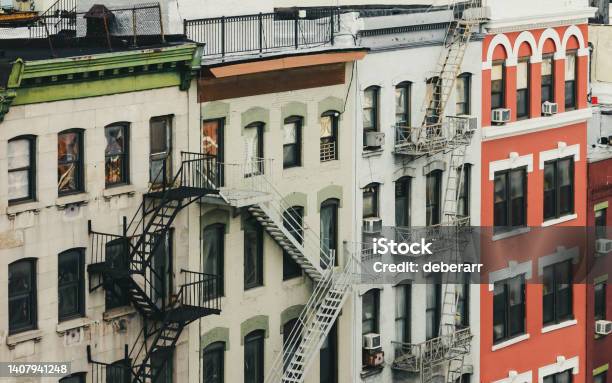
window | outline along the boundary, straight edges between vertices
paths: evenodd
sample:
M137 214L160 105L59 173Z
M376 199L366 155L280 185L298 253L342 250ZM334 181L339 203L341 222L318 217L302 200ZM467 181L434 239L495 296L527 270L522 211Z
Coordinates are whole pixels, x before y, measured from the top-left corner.
M244 290L263 285L263 232L261 227L255 219L251 217L245 220L244 227Z
M223 296L224 292L224 250L225 228L224 224L213 224L204 228L202 236L202 244L203 248L202 255L202 269L204 273L217 276L220 278L218 285L214 288L219 290L214 292L214 296Z
M606 238L607 234L607 208L602 209L594 211L595 219L595 230L596 238L598 239L602 238Z
M220 163L224 162L224 132L225 118L218 119L206 120L202 122L202 153L208 155L215 157L216 161Z
M463 373L460 378L456 379L455 382L456 383L470 383L472 374L468 373Z
M494 284L493 311L493 338L495 343L514 337L525 332L525 282L523 274Z
M402 177L396 181L395 186L395 223L396 227L410 227L410 191L411 181L410 177Z
M455 325L460 328L464 328L469 326L469 313L470 291L470 276L468 272L463 275L464 279L464 283L455 285L456 292L457 306L457 313Z
M256 330L246 335L244 343L244 383L264 383L264 336L265 334L263 330Z
M606 320L607 316L606 298L606 294L607 284L605 283L599 283L594 285L594 320Z
M166 184L170 181L172 173L171 156L172 158L172 116L163 116L161 117L155 117L150 120L150 182L154 184Z
M215 342L206 347L203 351L203 383L224 383L224 362L225 342Z
M263 174L265 170L261 161L264 155L264 146L263 142L264 126L263 122L255 122L246 126L244 130L244 138L246 146L246 158L252 170L247 170L247 175L254 175Z
M58 193L61 195L76 193L84 191L83 154L83 134L82 130L73 129L59 133L58 138Z
M520 119L529 118L529 95L530 91L529 84L529 62L526 60L520 60L517 65L517 118Z
M467 73L463 73L457 78L456 85L456 115L469 115L471 111L470 110L471 96L470 98L471 82L471 74Z
M85 315L85 290L84 267L85 262L83 249L72 249L59 254L58 257L58 313L60 321L77 317L81 317Z
M494 184L494 225L496 231L502 231L526 225L526 168L518 168L495 173Z
M576 83L576 52L566 55L565 66L565 110L572 110L576 108L576 94L577 90Z
M458 214L462 217L470 217L470 195L471 173L471 165L466 163L463 167L458 170L458 177L463 177L460 190L458 190L458 203L457 210Z
M543 324L559 323L565 320L572 319L572 274L571 261L568 261L545 267L543 271Z
M572 381L572 376L571 369L565 371L550 375L546 376L544 376L543 381L543 383L571 383Z
M542 58L541 69L541 102L554 102L554 71L553 56L546 56Z
M405 127L410 126L410 113L411 91L411 84L408 82L402 82L396 86L395 91L395 122L397 126Z
M573 213L574 207L574 161L572 156L567 158L550 161L545 162L544 173L544 219L551 219Z
M362 297L362 336L370 333L379 333L379 308L380 291L377 289L372 289L365 293Z
M378 200L379 184L375 183L371 183L363 189L363 218L378 217Z
M129 182L129 164L128 147L129 143L128 126L127 122L120 124L115 124L105 127L106 146L105 151L105 183L107 187L121 184L125 184Z
M333 198L324 201L321 205L320 212L320 230L321 248L325 250L329 257L334 256L334 264L337 264L338 236L338 214L339 200ZM327 266L332 262L328 259L321 259L322 266ZM322 258L326 256L321 253Z
M593 376L593 383L606 383L606 379L607 371L605 371Z
M426 180L426 226L436 225L441 222L441 199L442 177L442 170L434 170L427 175Z
M128 247L126 240L122 238L119 238L106 243L105 248L106 263L114 269L128 269L128 261L127 257ZM128 296L126 292L116 284L112 283L109 287L105 289L105 306L106 310L110 310L114 308L125 306L129 304Z
M323 162L330 161L338 159L338 137L339 113L335 111L327 111L321 115L320 120L321 131L320 136L320 161Z
M504 72L505 72L503 63L494 63L492 67L491 74L491 108L492 110L505 107L504 92Z
M404 343L410 343L411 339L411 284L407 283L402 283L394 287L395 297L395 340Z
M302 330L298 319L294 319L289 321L283 325L283 371L290 367L289 365L297 349L296 343L298 345L301 341L301 332ZM297 330L297 337L292 341L292 332ZM294 344L291 346L290 342Z
M8 286L9 304L9 334L12 334L37 328L37 301L36 278L36 259L25 259L9 264Z
M21 136L9 140L7 156L8 162L8 195L9 203L14 203L29 200L33 200L36 198L35 175L35 160L36 148L34 136Z
M86 374L85 372L81 372L79 373L71 374L71 375L60 379L58 383L85 383L86 381L85 376L86 378Z
M301 166L302 126L303 121L302 117L293 116L285 119L283 127L283 167L285 168Z
M437 276L431 276L427 278L426 285L426 338L427 340L438 337L440 325L441 313L442 286L440 282L440 278Z
M337 322L335 322L320 349L320 383L338 383L338 369L337 356L338 352L337 331Z
M300 206L293 206L283 213L283 223L285 230L286 228L296 241L301 244L303 239L303 224L304 208ZM293 278L298 277L302 275L302 269L285 249L283 252L283 280L287 280Z
M362 113L363 115L363 146L367 148L366 141L366 137L368 132L374 132L379 131L379 98L380 88L376 86L371 86L364 91L364 100Z
M157 383L171 383L173 379L172 380L173 370L173 359L174 349L172 348L167 352L158 353L154 353L151 357L151 368L153 376L151 381Z
M112 363L106 370L106 378L105 383L130 383L131 374L130 365L129 359L122 359Z

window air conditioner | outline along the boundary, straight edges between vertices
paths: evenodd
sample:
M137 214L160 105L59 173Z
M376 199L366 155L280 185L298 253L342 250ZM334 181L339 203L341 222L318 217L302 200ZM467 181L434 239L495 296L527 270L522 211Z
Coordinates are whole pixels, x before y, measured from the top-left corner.
M558 107L557 103L549 102L547 101L542 104L542 114L548 116L550 116L558 113Z
M370 333L363 335L363 349L368 350L376 350L381 348L380 335L376 333Z
M612 333L612 321L602 320L597 320L595 330L596 334L601 335L607 335L611 333Z
M597 239L596 242L596 252L602 254L606 254L612 252L612 240L608 239Z
M374 217L370 218L364 218L363 221L363 232L367 234L376 234L381 232L382 230L382 219L377 217Z
M367 132L366 133L366 139L365 146L368 147L379 147L383 146L385 138L385 134L381 132L369 131Z
M491 119L493 123L505 123L510 121L510 116L511 112L510 109L506 108L500 108L492 110L492 117Z
M456 133L458 135L464 135L474 133L477 129L477 118L469 115L459 115L458 118L458 123Z

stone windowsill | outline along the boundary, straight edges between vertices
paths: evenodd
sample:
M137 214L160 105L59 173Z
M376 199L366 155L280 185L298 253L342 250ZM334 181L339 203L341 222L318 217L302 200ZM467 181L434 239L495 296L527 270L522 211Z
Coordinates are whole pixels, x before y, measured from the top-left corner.
M43 207L42 203L39 201L29 201L27 202L19 203L12 205L7 206L6 211L6 215L14 215L28 211L32 211L36 212L40 211Z
M541 226L546 227L555 225L577 219L577 214L569 214L571 215L566 215L561 217L544 221Z
M43 332L39 329L31 330L7 336L6 343L9 347L13 347L18 344L23 342L32 341L37 342L41 340Z
M521 342L529 339L530 338L530 334L524 334L493 345L492 347L492 351L496 351L510 346Z
M92 319L85 317L80 317L82 318L77 318L61 322L56 325L56 332L59 334L63 334L68 331L76 329L83 327L89 327L93 323Z
M383 155L382 154L384 150L381 146L380 148L374 149L368 149L364 148L362 153L362 157L365 158L377 156Z
M103 196L105 199L109 199L116 196L125 195L131 196L135 195L135 189L134 185L130 184L125 184L127 185L121 185L110 187L107 188L103 190Z
M504 232L499 233L492 236L492 241L496 241L505 239L524 234L530 232L530 227L521 227L516 229Z
M572 319L574 320L567 320L560 323L544 326L541 330L542 333L546 333L554 331L560 329L572 326L577 324L577 319Z
M363 367L361 372L360 373L361 378L365 378L379 374L384 370L384 362L382 365L375 367Z
M88 193L82 192L84 193L80 193L63 196L58 197L55 201L55 203L59 209L63 209L68 205L72 205L76 204L78 205L87 203L90 197Z
M105 321L109 321L126 316L136 315L136 310L131 306L121 306L123 307L119 307L108 310L103 313L103 320Z

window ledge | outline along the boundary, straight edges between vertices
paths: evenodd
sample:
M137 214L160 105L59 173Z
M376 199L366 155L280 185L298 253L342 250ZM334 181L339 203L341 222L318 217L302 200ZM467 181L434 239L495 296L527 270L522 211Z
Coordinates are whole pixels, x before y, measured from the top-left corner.
M360 376L361 378L365 378L379 374L384 370L385 364L383 363L382 365L375 367L364 369L360 372Z
M63 196L56 198L55 203L57 205L58 209L62 209L69 205L73 205L74 204L78 205L83 204L87 204L90 197L88 193L82 192L84 193L80 193L69 195Z
M37 330L32 330L26 331L12 335L9 335L6 340L6 344L11 348L15 346L20 343L31 341L37 342L41 340L43 332L39 329L35 329Z
M382 154L384 150L381 146L380 148L374 149L368 149L364 148L362 153L362 157L365 158L382 155Z
M572 326L577 324L577 319L572 319L574 320L567 320L563 322L551 325L546 326L541 329L541 333L546 333L554 331L560 329Z
M541 226L546 227L555 225L572 220L577 219L577 214L569 214L571 215L566 215L561 217L544 221Z
M103 320L105 321L109 321L125 316L130 316L136 314L136 310L131 306L121 306L123 307L119 307L108 310L103 313Z
M6 215L14 215L25 212L30 211L39 212L43 207L42 203L38 201L30 201L28 202L20 203L13 205L7 206L6 211Z
M93 323L92 319L85 317L76 318L71 320L67 320L59 323L56 326L56 332L61 335L68 331L83 327L89 327Z
M521 227L510 231L504 232L498 234L494 234L492 237L492 241L496 241L520 235L530 232L530 227Z
M109 187L103 190L103 196L105 199L109 199L112 197L121 195L126 194L129 196L133 196L135 194L135 190L134 185L130 184L125 184L127 185L121 185Z
M492 351L496 351L510 346L521 342L529 339L530 338L530 334L523 334L497 344L492 345Z

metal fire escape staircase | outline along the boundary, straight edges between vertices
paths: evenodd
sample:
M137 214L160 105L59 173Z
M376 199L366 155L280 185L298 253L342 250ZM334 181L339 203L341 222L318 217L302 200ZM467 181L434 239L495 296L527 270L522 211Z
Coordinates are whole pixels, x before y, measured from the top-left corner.
M90 282L90 292L102 286L108 294L118 290L123 292L130 302L143 317L143 328L129 352L127 348L123 362L118 365L92 360L90 346L88 346L88 357L92 365L93 382L103 382L119 375L134 383L155 382L163 372L162 366L168 361L184 327L191 322L205 316L220 313L218 292L220 287L219 277L193 271L181 270L183 282L177 292L172 293L172 270L166 270L168 250L167 242L172 223L183 208L207 195L219 193L215 183L217 179L217 165L214 158L196 153L181 153L182 160L179 170L171 180L167 182L165 162L155 180L161 181L153 186L143 196L143 201L128 225L125 219L121 236L91 231L91 221L89 227L92 243L92 259L88 267Z
M431 156L450 152L450 162L447 174L443 205L443 224L427 228L428 241L434 241L434 246L445 251L449 256L446 260L459 262L461 250L465 245L464 227L469 225L469 216L463 216L459 209L459 199L465 176L465 162L467 150L476 127L474 121L460 117L447 117L444 122L444 111L460 70L470 38L482 20L480 0L471 0L464 2L455 1L452 6L454 17L447 31L444 48L440 56L437 67L437 75L431 79L432 93L425 102L426 107L424 120L421 126L416 128L400 127L396 128L396 153L416 158L424 155ZM401 371L420 374L421 383L430 383L443 374L445 383L455 383L462 375L466 356L470 353L472 335L469 328L461 328L457 324L457 310L459 297L456 290L457 283L463 283L455 273L447 273L443 285L441 316L438 337L416 344L395 343L395 359L391 368ZM436 240L441 246L435 245Z

